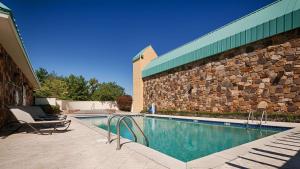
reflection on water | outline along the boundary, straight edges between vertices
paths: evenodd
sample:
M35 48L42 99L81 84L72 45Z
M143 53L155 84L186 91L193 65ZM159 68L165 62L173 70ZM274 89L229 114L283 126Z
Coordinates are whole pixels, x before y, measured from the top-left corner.
M185 162L211 154L220 151L258 139L264 137L277 133L278 131L251 129L247 129L238 127L214 125L210 124L196 123L178 121L166 119L135 117L137 122L143 130L149 141L149 147ZM129 125L137 135L138 139L138 142L143 144L144 140L139 132L128 119L126 119ZM133 140L133 138L124 125L121 125L121 136ZM99 119L95 122L99 127L107 130L107 119ZM118 119L113 119L111 126L112 132L116 134L116 123Z
M151 128L153 132L155 129L155 119L153 118L149 120L151 121Z
M198 123L183 122L174 120L160 119L149 118L145 118L144 121L146 127L144 129L146 136L148 136L150 147L164 153L183 161L189 161L201 157L226 149L239 145L276 133L275 131L265 130L246 129L242 128L226 126L213 125ZM155 121L155 125L156 130L152 129L153 120Z

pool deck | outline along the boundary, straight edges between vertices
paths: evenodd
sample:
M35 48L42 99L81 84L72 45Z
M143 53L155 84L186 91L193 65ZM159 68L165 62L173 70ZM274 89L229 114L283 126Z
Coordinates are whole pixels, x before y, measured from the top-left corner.
M182 168L196 169L217 168L300 168L300 123L293 123L269 122L266 124L276 126L295 127L289 130L226 150L212 154L208 156L185 163L168 156L142 145L122 139L123 144L121 150L116 150L116 140L109 144L106 143L106 131L102 129L87 124L73 117L68 117L73 120L69 131L65 132L55 133L52 135L40 135L32 133L21 132L7 136L1 132L0 147L0 168L38 168L78 168L125 169L139 169ZM185 118L201 120L207 120L227 122L245 123L245 120L222 119L191 117L180 117ZM170 117L174 118L174 116L163 116Z

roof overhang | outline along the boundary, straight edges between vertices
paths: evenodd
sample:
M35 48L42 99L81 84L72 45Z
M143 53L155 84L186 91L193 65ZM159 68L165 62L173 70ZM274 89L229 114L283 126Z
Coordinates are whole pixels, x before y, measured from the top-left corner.
M29 59L25 50L19 34L14 21L9 11L1 11L0 9L0 42L12 59L21 70L29 81L34 89L40 88L40 84L36 75L32 67Z
M213 56L232 49L247 45L254 42L285 32L295 29L300 28L300 0L278 0L270 4L247 15L228 24L197 39L172 50L152 61L143 69L142 74L143 77L147 77L156 74L196 61Z

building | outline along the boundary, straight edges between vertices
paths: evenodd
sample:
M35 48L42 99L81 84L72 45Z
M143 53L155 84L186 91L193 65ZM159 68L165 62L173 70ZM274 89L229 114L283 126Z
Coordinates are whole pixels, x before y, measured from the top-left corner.
M0 126L2 126L5 122L9 121L10 115L7 110L6 106L17 105L29 105L33 104L33 90L39 88L40 86L39 82L33 70L25 49L14 19L11 10L0 2Z
M133 86L134 90L133 91L133 95L132 112L141 112L143 109L143 102L144 104L143 95L144 92L143 89L142 70L146 65L150 63L153 59L157 58L157 55L151 45L149 45L138 53L135 57L134 55L132 62L133 62Z
M256 111L259 104L264 103L267 111L274 112L300 112L300 106L300 0L279 0L271 4L230 23L195 40L190 42L156 58L148 58L144 55L142 59L147 60L147 64L133 70L133 76L138 83L134 82L133 91L133 101L141 106L141 100L143 103L143 108L152 103L156 104L158 110L220 112L241 112ZM142 60L133 60L134 67Z

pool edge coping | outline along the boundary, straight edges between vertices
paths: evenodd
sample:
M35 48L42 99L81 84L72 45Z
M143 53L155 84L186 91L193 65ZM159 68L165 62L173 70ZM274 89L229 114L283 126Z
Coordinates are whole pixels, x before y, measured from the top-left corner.
M187 163L179 160L166 154L160 152L154 149L148 147L139 143L136 143L128 139L121 137L121 143L126 143L121 146L125 147L141 155L158 164L167 168L176 169L174 168L186 169L186 167ZM96 132L101 135L107 138L107 130L106 130L84 122L79 119L76 118L76 115L69 116L74 120ZM116 147L116 143L117 142L113 141L109 144ZM105 117L109 114L98 114L97 117L101 116ZM112 137L116 137L116 134L112 133L111 134ZM132 144L127 144L127 143L131 143Z
M145 114L146 118L147 116L152 117L160 117L178 119L187 119L194 120L207 121L216 122L231 123L235 123L244 124L248 121L247 120L241 119L236 119L220 118L202 117L183 116L166 115L150 114ZM300 126L300 123L281 122L267 121L267 125L266 123L261 124L264 126L276 127L293 128ZM260 121L258 120L250 120L249 123L251 125L259 125Z
M268 121L268 124L264 124L265 126L276 127L283 127L292 128L285 131L281 131L275 134L259 139L249 142L227 149L202 157L186 162L181 161L158 151L150 148L143 145L121 137L121 140L132 143L133 144L124 144L125 147L140 154L149 159L159 164L168 168L197 168L200 164L202 168L212 168L220 166L225 164L237 158L242 155L244 155L250 151L253 148L260 146L267 142L274 140L277 138L295 130L300 129L300 123L275 122ZM146 114L131 114L133 115L137 115L153 117L160 117L176 119L183 119L198 120L215 122L234 123L245 124L246 120L234 119L211 118L201 117L179 116L168 115ZM107 131L103 129L90 125L76 118L77 114L70 117L72 117L87 127L98 131L98 133L106 137ZM94 114L90 116L101 116L105 117L110 114ZM255 121L248 124L257 125L259 121ZM214 161L213 165L207 162L212 160ZM165 158L163 160L155 155ZM112 136L116 136L116 135L112 133ZM171 163L176 162L177 164ZM154 154L155 156L150 156Z

